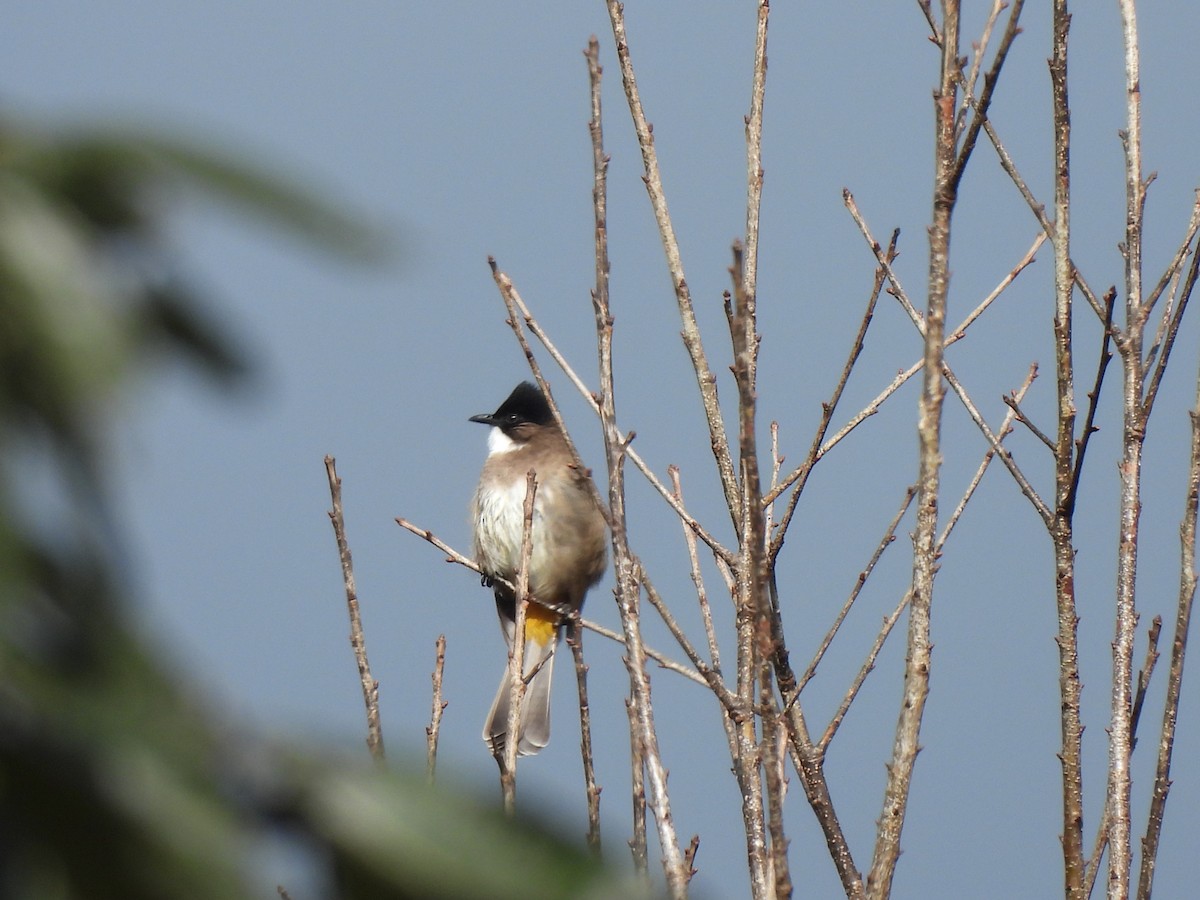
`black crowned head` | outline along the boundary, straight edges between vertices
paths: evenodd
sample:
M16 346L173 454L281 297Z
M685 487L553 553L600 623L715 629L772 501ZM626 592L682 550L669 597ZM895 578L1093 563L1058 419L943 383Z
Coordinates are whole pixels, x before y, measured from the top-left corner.
M496 426L509 435L523 425L545 426L553 424L553 417L549 406L540 389L532 382L521 382L494 413L471 416L469 421Z

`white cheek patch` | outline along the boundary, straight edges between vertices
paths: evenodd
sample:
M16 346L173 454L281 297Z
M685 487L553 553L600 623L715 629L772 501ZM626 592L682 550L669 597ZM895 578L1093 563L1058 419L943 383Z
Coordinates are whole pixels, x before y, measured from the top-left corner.
M489 431L487 444L489 456L499 454L510 452L518 448L518 445L502 431L499 427L493 426Z

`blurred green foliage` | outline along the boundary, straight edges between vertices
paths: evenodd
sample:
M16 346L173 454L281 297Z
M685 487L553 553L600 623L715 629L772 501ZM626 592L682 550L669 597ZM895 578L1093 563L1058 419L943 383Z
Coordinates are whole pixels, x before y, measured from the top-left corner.
M379 236L306 193L227 156L159 137L92 131L59 133L0 118L0 898L223 898L262 896L252 851L267 836L286 835L310 860L320 891L340 897L551 898L636 895L578 848L533 825L505 821L495 808L371 766L329 761L301 748L283 752L255 738L232 740L216 727L211 713L167 672L128 623L114 551L116 524L105 501L102 449L122 384L165 352L190 358L221 381L237 380L247 363L184 286L161 273L174 271L163 230L172 204L192 193L223 199L323 249L358 259L378 255ZM53 483L60 509L51 526L22 484L31 457Z

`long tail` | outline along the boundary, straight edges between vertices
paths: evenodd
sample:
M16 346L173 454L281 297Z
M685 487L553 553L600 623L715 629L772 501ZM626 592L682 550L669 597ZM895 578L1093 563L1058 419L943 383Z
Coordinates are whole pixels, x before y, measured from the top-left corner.
M558 637L554 633L546 645L531 639L526 640L524 667L526 678L541 662L541 666L528 685L522 702L518 736L518 756L533 756L548 744L550 735L550 698L555 646ZM485 723L482 735L493 755L502 755L508 739L507 729L512 687L507 666Z

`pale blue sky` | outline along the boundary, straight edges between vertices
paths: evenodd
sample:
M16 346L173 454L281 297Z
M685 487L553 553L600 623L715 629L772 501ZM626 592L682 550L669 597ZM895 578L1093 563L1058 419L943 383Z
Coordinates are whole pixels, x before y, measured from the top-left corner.
M603 3L114 3L30 3L8 12L0 52L0 94L8 110L60 121L152 125L240 149L400 234L400 263L369 272L327 259L202 204L187 205L171 238L186 268L261 364L251 388L232 398L216 394L183 370L164 371L135 391L113 450L118 505L127 515L139 609L170 660L202 683L237 724L363 752L363 715L332 536L322 455L337 456L371 657L390 754L422 753L435 637L448 635L441 772L495 792L494 766L477 735L505 657L488 592L391 521L402 514L466 549L466 507L484 451L484 433L466 417L493 408L526 373L485 262L492 253L578 370L594 385L590 156L584 47L590 33L601 36L610 173L610 226L620 419L657 472L679 463L690 507L721 536L729 534L623 97ZM799 462L857 325L873 263L840 198L848 186L880 240L903 228L899 273L912 297L924 297L936 54L916 4L776 4L771 17L760 279L762 422L778 419L788 461ZM934 676L894 895L927 898L1053 897L1061 888L1057 691L1050 546L1028 504L1000 469L990 473L948 547L934 597ZM628 3L630 41L701 326L727 402L733 398L720 296L728 283L729 244L744 228L744 145L754 21L752 3ZM804 666L915 475L914 383L818 467L792 529L779 576L793 659ZM1117 4L1079 4L1071 31L1076 261L1096 288L1121 282L1123 77ZM700 834L698 893L715 898L746 893L740 811L715 702L696 686L654 669L655 706L680 835ZM1184 229L1198 175L1194 45L1200 10L1143 5L1144 168L1160 173L1148 199L1147 281L1154 281ZM1078 516L1089 843L1098 819L1104 769L1114 556L1118 374L1114 364ZM1025 406L1052 428L1051 259L1047 250L948 357L993 424L1034 359L1045 367ZM1149 434L1141 564L1142 615L1173 621L1187 421L1197 366L1195 322L1186 325ZM868 866L899 695L904 635L897 631L829 752L831 789L858 864ZM974 306L1028 248L1037 226L984 143L964 182L952 245L952 321ZM1031 3L992 116L1035 193L1049 203L1048 12ZM629 799L624 669L616 646L591 638L592 700L608 854L625 865ZM908 578L907 519L805 697L812 721L826 721ZM1200 701L1187 680L1157 885L1161 897L1182 896L1194 880L1195 835L1200 831ZM554 742L521 770L522 794L551 806L568 834L585 833L571 678L564 666L556 689ZM674 516L631 474L631 537L663 593L698 640L695 606ZM920 353L916 331L886 295L836 421L845 421ZM800 894L836 897L840 888L795 777L787 815ZM985 447L956 401L947 400L944 510L951 509ZM1142 830L1167 658L1163 657L1135 762L1135 831ZM598 430L563 378L555 389L588 462L601 465ZM1098 326L1081 303L1077 349L1083 395L1098 351ZM1019 432L1011 446L1043 491L1052 473L1043 447ZM613 626L617 621L607 581L590 599L587 615ZM963 46L977 33L984 4L973 3ZM648 625L650 643L670 650L664 629Z

